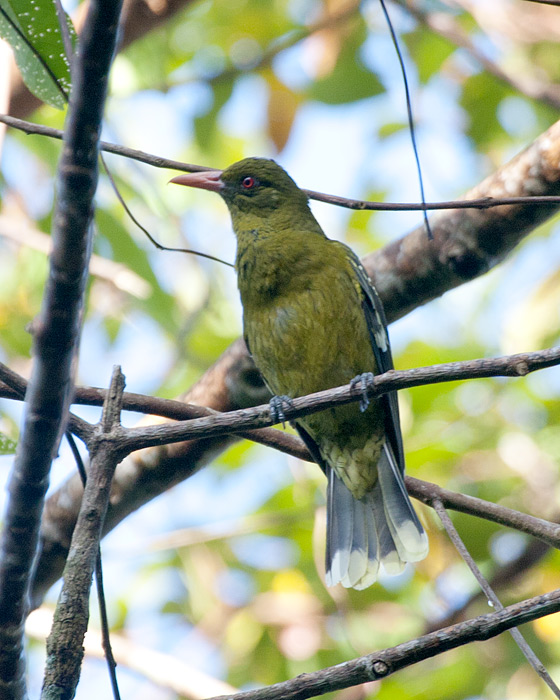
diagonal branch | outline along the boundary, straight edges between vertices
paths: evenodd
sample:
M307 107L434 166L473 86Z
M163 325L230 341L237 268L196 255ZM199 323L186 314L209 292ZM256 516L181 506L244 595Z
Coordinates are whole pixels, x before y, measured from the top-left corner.
M157 451L166 467L158 470L143 468L143 461L154 456L150 451L140 453L138 461L132 456L124 461L126 478L118 478L114 488L105 528L106 533L137 507L194 472L199 463L196 449L204 449L210 434L224 446L229 438L223 432L237 430L253 440L246 428L271 424L269 406L261 406L224 414L212 413L206 417L194 418L181 424L167 424L121 430L122 449L130 450L157 444ZM560 347L550 350L508 357L449 364L400 372L389 372L374 379L373 386L377 393L434 381L454 380L474 376L519 375L560 361ZM49 500L48 533L43 540L43 552L36 572L34 603L38 604L47 589L60 575L79 505L81 486L78 479L73 478ZM411 494L429 505L436 495L449 507L490 519L531 534L557 547L559 542L559 526L470 497L452 493L407 476L407 485ZM314 410L343 401L357 401L356 390L351 385L294 400L293 415L299 415L302 410ZM309 456L301 441L293 436L284 436L285 443L269 435L279 432L268 429L256 431L258 439L304 460ZM83 389L77 392L94 399L96 404L103 392ZM170 445L162 445L168 441L184 440L196 434L201 439ZM207 412L197 407L184 407L193 415ZM135 395L127 407L143 405ZM170 415L172 402L165 402ZM152 399L154 409L160 400ZM126 394L123 403L127 406Z
M506 205L543 205L557 209L560 204L560 196L551 194L509 196L505 194L499 197L492 196L470 197L457 200L418 203L414 202L383 202L353 199L337 195L328 194L308 189L304 189L310 199L357 211L422 211L460 209L489 209ZM100 148L105 152L147 164L157 168L176 170L182 172L200 172L213 170L213 168L157 156L144 151L101 140ZM59 140L63 138L63 131L55 128L19 119L6 114L0 114L0 122L29 135L39 135Z
M482 616L441 629L405 643L318 671L302 674L288 681L258 689L239 693L234 696L235 700L301 700L334 691L385 678L404 668L447 651L475 641L484 641L512 628L560 610L560 589L507 607L502 610ZM226 696L220 696L219 700L225 700Z
M110 439L112 432L119 427L122 407L122 393L126 382L120 368L115 366L103 410L103 414L95 435L95 445L92 449L90 471L64 571L64 583L58 599L52 630L47 641L47 661L42 694L42 698L73 698L78 684L84 651L82 646L89 620L89 603L91 583L99 552L99 542L109 499L111 482L119 457Z
M489 604L497 610L504 610L503 605L494 591L476 564L459 535L441 501L435 499L432 504L440 519L446 532L460 555L471 571L486 597ZM557 698L560 698L560 689L556 685L548 672L522 635L519 629L516 627L509 630L510 634L529 663L537 673L553 692Z

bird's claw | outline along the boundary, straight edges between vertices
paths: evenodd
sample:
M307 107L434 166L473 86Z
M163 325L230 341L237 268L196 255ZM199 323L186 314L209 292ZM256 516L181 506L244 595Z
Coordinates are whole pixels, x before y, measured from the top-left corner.
M270 414L273 424L281 423L283 428L285 428L285 423L286 419L284 409L293 407L293 401L288 395L280 395L278 396L273 396L269 402Z
M359 405L361 412L364 412L368 407L370 403L367 392L368 386L374 379L374 374L370 372L365 372L353 378L350 383L351 387L354 388L358 386L360 387L361 397Z

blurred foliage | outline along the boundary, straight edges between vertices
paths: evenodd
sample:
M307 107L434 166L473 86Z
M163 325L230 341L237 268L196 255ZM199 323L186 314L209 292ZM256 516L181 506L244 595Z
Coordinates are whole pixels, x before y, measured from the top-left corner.
M124 545L116 529L106 555L106 577L114 626L241 688L272 683L414 638L459 608L477 588L430 508L417 507L430 533L430 556L415 567L364 592L324 588L324 484L318 468L239 442L207 469L139 513ZM185 161L221 166L247 155L268 155L300 169L312 189L315 180L338 183L338 194L376 199L410 198L405 107L397 61L377 4L330 0L205 0L195 3L117 56L107 111L108 138ZM113 362L122 363L130 389L172 396L189 387L240 332L240 311L232 272L202 258L156 251L128 218L102 174L96 219L95 249L78 380L86 385L107 382ZM550 370L523 380L481 380L434 385L401 392L402 419L409 474L545 518L558 518L560 442L559 373ZM554 120L553 110L482 69L474 56L400 7L389 7L400 37L413 94L423 165L436 199L450 199L528 142ZM540 228L499 270L413 313L392 328L396 365L401 368L535 349L558 343L560 334L560 230L552 223ZM26 328L40 309L52 212L53 180L60 143L10 132L6 135L0 191L0 360L26 375L32 342ZM546 699L550 696L507 635L412 666L385 681L335 694L340 699ZM210 195L166 188L170 174L111 157L108 165L133 214L164 244L204 250L232 261L234 247L225 208ZM558 78L560 51L550 8L532 6L530 27L522 0L510 0L472 16L458 3L420 1L415 8L459 27L507 75L523 74L524 80L553 84ZM487 577L522 552L527 540L483 520L452 513L461 536ZM320 209L325 229L364 253L407 230L400 217ZM560 555L555 551L498 591L505 604L556 588ZM552 616L526 627L525 632L549 671L560 681L560 616ZM2 402L0 451L10 452L18 435L18 413L10 402ZM341 160L331 155L359 121L363 142ZM33 118L60 129L64 116L45 106ZM485 603L473 602L466 615L488 612ZM321 150L309 151L315 132L323 136ZM127 678L137 694L144 690L140 679ZM91 686L78 691L85 699L97 691ZM8 238L8 223L23 233ZM501 4L517 19L507 23Z

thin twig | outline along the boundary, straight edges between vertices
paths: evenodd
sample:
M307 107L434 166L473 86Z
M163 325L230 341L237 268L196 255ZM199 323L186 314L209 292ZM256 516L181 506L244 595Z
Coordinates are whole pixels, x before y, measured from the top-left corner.
M288 451L295 456L302 457L299 444L288 438L284 443L284 447L278 444L278 436L263 432L251 434L251 429L261 429L273 424L268 405L221 413L197 406L188 406L176 402L133 394L125 394L124 407L128 410L138 410L174 418L191 419L184 423L125 429L127 449L139 449L150 446L226 433L240 434L244 437ZM495 358L462 361L400 371L393 370L375 377L367 389L368 397L372 399L386 392L428 384L468 379L505 376L520 377L534 371L560 364L560 347L545 350ZM294 405L285 409L286 419L291 419L334 406L357 401L361 394L352 383L344 386L323 391L292 400ZM105 395L104 390L93 388L77 388L75 394L75 402L101 406ZM0 363L0 379L25 389L25 381ZM92 428L83 420L80 427L82 432Z
M489 604L497 610L504 610L503 605L483 575L468 551L440 500L435 498L432 505L439 517L448 535L456 549L471 571L485 595ZM557 697L560 698L560 690L551 677L547 670L526 641L517 627L509 629L510 634L529 663L536 672Z
M457 493L407 475L406 482L408 491L414 497L428 505L436 498L448 508L486 519L531 535L556 548L560 548L560 525L464 494ZM270 407L264 406L225 414L195 405L125 392L123 396L123 409L159 415L178 420L192 419L186 425L191 425L200 416L224 420L233 415L268 414ZM274 429L266 428L252 431L240 430L236 434L272 447L300 459L313 461L303 442L295 436ZM106 390L88 387L77 387L74 402L87 405L101 405L106 395ZM523 367L530 367L534 371L537 357L547 362L552 358L548 351L539 352L494 359L503 370L503 360L515 363L519 361ZM395 378L403 386L402 377L411 374L415 379L421 370L411 370L403 372L390 372L376 377L380 391L396 388L390 384L385 390L381 384L387 380L391 383ZM0 363L0 378L9 378L13 384L19 383L23 389L26 381ZM448 367L470 366L481 361L468 361L464 363L452 363L424 369L431 370ZM495 362L483 359L482 363ZM307 399L296 399L298 403ZM0 396L7 395L0 390ZM331 392L320 392L327 395ZM92 427L86 423L90 431ZM145 430L139 428L130 430Z
M313 190L303 189L311 199L355 210L366 211L416 211L462 209L477 209L481 210L510 205L560 204L560 196L553 196L489 197L491 196L466 200L462 199L449 201L420 203L395 203L360 200L322 193ZM139 150L102 141L100 147L104 151L135 160L158 168L175 170L183 172L200 172L216 169L212 167L186 163L153 155ZM32 123L6 115L0 114L0 122L28 134L41 135L61 140L63 132L54 128Z
M399 43L384 0L379 0L386 22L388 26L391 38L397 57L404 87L408 126L418 178L421 202L424 207L426 202L422 170L418 149L416 135L415 123L412 110L412 105L406 69ZM423 210L423 217L428 239L433 240L433 233L431 228L425 207Z

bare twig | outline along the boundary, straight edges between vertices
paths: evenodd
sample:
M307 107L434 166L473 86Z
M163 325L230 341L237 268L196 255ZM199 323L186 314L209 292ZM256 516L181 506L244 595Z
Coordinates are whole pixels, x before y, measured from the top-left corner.
M308 196L314 200L359 211L415 211L469 209L483 210L512 205L545 205L556 206L560 204L560 196L552 195L501 196L497 197L488 196L447 201L419 203L415 202L403 203L378 202L348 198L304 189ZM135 149L103 141L100 146L103 151L141 162L159 168L175 170L183 172L201 172L215 169L210 167L187 163L157 156ZM31 135L39 135L62 140L63 132L54 128L18 119L8 115L0 114L0 122Z
M478 582L490 605L497 610L504 610L503 605L488 582L484 577L464 544L440 500L434 499L432 506L437 513L450 539ZM510 634L529 663L536 672L557 697L560 697L560 690L553 680L548 672L526 641L517 627L509 630Z
M405 480L408 492L414 497L430 507L435 499L440 501L446 508L483 518L535 537L553 547L560 549L560 525L499 505L471 496L450 491L431 483L420 480L406 475Z
M509 376L520 377L534 371L560 364L560 347L539 351L495 358L461 361L402 371L393 370L374 377L367 387L367 394L370 400L386 392L430 384L468 379ZM181 409L190 413L189 420L171 424L124 429L120 431L121 448L125 453L157 445L216 436L228 433L243 433L252 439L247 430L263 428L275 424L268 404L255 407L222 413L196 407ZM362 388L351 383L346 385L293 399L292 405L285 408L285 417L289 420L332 407L358 401L362 396ZM104 394L101 390L89 389L88 394L96 393L95 402ZM162 400L151 400L152 406ZM146 408L148 404L145 398L142 402Z
M151 415L161 416L174 420L186 420L206 416L219 415L219 412L204 407L177 401L127 392L123 393L123 409ZM264 429L241 431L238 436L268 446L300 459L309 459L309 452L298 437L274 429L262 428ZM27 384L25 379L0 362L0 398L23 400ZM72 403L80 405L103 406L107 392L105 389L93 387L76 387ZM92 426L81 418L71 413L69 420L69 429L87 444L93 430Z

